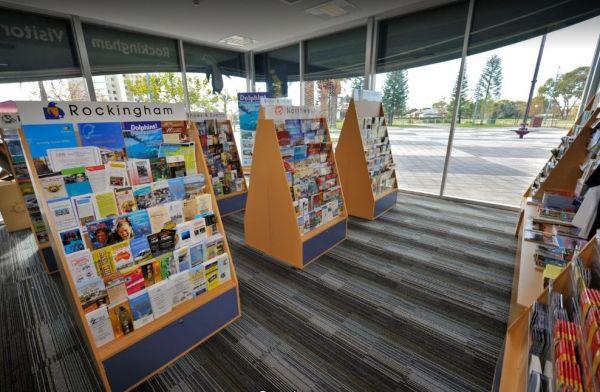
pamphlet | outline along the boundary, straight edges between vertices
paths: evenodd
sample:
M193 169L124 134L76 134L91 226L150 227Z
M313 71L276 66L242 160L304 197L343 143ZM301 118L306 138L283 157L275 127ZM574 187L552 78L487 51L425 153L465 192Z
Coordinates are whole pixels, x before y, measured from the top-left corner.
M93 192L97 193L104 192L109 190L109 185L108 174L105 165L97 165L95 166L91 166L85 167L85 172L88 179L92 188Z
M145 325L154 320L150 298L146 290L144 289L129 296L129 302L133 318L134 329L137 329Z
M122 124L126 154L128 158L147 159L158 157L158 150L163 141L161 122L155 121L153 122L126 122Z
M171 288L171 280L164 280L147 288L147 290L150 300L153 312L155 319L158 318L172 310L173 302L173 294Z
M62 231L79 226L77 217L73 208L70 198L66 197L64 198L49 200L47 204L50 211L50 217L54 223L55 226L58 231Z
M96 209L94 203L94 199L92 194L76 196L72 198L73 205L79 221L80 226L85 228L87 224L97 220Z
M104 123L79 123L78 128L82 146L94 146L99 147L101 159L104 163L117 160L122 161L125 157L125 147L121 127L121 123L117 122L108 122Z
M66 256L67 264L73 280L76 285L86 280L92 279L98 277L91 255L90 251L85 248L84 250L69 254Z
M90 147L56 148L48 149L48 158L50 166L56 172L72 168L84 166L94 166L102 164L98 147L88 146Z
M193 298L193 294L192 287L191 283L189 279L188 271L184 271L170 276L171 286L173 294L173 307L180 303Z
M84 167L76 167L62 170L61 173L64 179L68 196L71 197L77 196L85 194L92 193L92 189Z
M97 347L100 347L114 340L115 338L106 304L93 311L86 314L86 318Z
M46 201L58 198L63 198L68 196L64 179L61 173L52 173L43 176L39 176L40 184L44 194Z
M115 195L113 191L101 193L94 193L97 210L97 216L102 219L103 218L114 217L118 215L119 213L115 199Z

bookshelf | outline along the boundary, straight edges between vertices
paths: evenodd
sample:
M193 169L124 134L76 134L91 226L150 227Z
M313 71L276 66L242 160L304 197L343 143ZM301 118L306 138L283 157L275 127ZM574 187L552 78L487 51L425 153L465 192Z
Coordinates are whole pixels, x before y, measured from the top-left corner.
M384 111L380 100L355 99L356 97L351 100L345 117L335 153L341 183L344 190L344 195L349 215L371 220L375 219L384 213L395 205L398 191L395 170L392 170L391 185L376 193L373 184L375 180L371 175L365 153L367 149L361 134L361 120L367 118L384 118ZM386 129L383 144L384 148L388 148L391 159L391 148L388 133Z
M19 192L25 203L28 213L29 224L33 234L44 269L49 274L57 273L58 269L57 262L51 249L46 225L42 217L36 196L33 188L30 174L26 164L22 149L22 144L18 132L20 122L17 108L15 102L3 102L0 114L0 135L7 146L9 165L15 177L15 181L19 188Z
M583 283L581 270L591 269L600 262L600 239L596 236L581 249L577 257L577 262L571 262L549 286L539 292L535 300L549 306L550 293L558 293L564 295L564 304L568 311L570 319L576 326L577 346L577 361L580 365L583 390L590 391L600 391L597 381L590 371L593 358L581 336L588 337L584 320L585 315L578 314L572 309L570 300L575 300L579 307L580 301L580 293L584 287L590 287L597 288L596 276L592 277L590 283ZM502 368L499 392L506 392L520 390L526 390L529 379L531 337L530 336L530 328L533 305L529 305L509 326L505 338L504 355L502 359ZM552 375L556 378L556 366ZM555 350L550 342L551 351ZM553 355L547 360L554 360Z
M43 115L50 107L40 102L18 102L22 123L19 130L27 163L43 215L49 229L49 236L72 312L104 388L109 391L124 391L132 389L217 333L241 316L238 283L228 243L210 181L197 130L194 123L186 120L184 105L110 102L61 102L55 105L59 111L58 119L48 119ZM186 129L190 139L185 145L189 154L185 156L186 176L173 175L183 181L196 173L203 175L202 192L189 195L186 181L184 205L193 206L199 204L200 196L210 195L210 212L202 215L203 231L208 237L202 237L202 258L210 260L199 263L200 269L195 269L193 260L186 270L171 252L176 252L178 242L184 238L182 234L172 239L171 245L167 251L160 245L160 254L156 258L150 239L157 231L140 237L147 239L152 251L144 265L152 264L152 272L138 275L137 284L143 284L141 291L131 294L127 285L127 306L133 308L132 296L162 285L167 295L162 298L165 311L158 314L152 302L153 317L138 326L135 312L129 318L134 323L126 331L122 327L129 322L123 319L120 307L114 321L110 308L122 305L121 299L114 304L109 291L108 298L92 307L81 301L78 289L81 279L74 274L63 239L50 217L52 213L43 191L38 171L39 159L35 160L32 151L40 148L37 138L37 127L58 121L59 125L71 124L74 129L83 123L118 123L125 137L138 141L139 134L125 136L127 123L140 127L144 124L153 123L162 125L163 137L167 127ZM110 319L104 331L98 331L98 323L93 327L87 322L92 313L103 309L107 302ZM218 272L209 276L209 264L216 268L215 263L209 254L218 254L219 260L227 260L222 271L220 261ZM202 290L191 289L192 271L201 271ZM206 249L212 233L219 237L221 249L213 248L215 253L211 253ZM168 264L168 275L162 263L158 272L154 267L159 258L161 262L166 255ZM100 332L107 336L106 331L112 327L113 339L97 340ZM116 279L114 272L107 275L98 272L108 287L111 279ZM84 243L91 244L91 222L87 225L88 233L83 235ZM180 292L183 284L186 294L177 301L172 298L173 292ZM126 273L117 266L117 273L122 273L126 284L133 283L134 277L126 278ZM179 218L183 224L189 223L185 208ZM130 253L137 254L133 249L133 240L138 239L138 234L132 234ZM168 222L159 232L172 230ZM133 269L142 268L136 257ZM161 137L161 149L168 142ZM95 247L98 251L111 247ZM132 175L126 174L132 184ZM93 259L98 271L98 261ZM115 328L120 328L120 338ZM194 222L201 215L194 215ZM176 270L170 269L177 262ZM175 280L177 276L181 278L177 284ZM149 295L150 303L155 299Z
M245 209L248 188L241 163L239 152L233 132L231 121L227 118L225 113L212 113L190 112L189 119L194 122L199 130L203 153L213 180L213 187L221 216L225 216ZM214 130L211 134L216 140L209 141L206 130L210 128L211 123ZM216 190L216 185L220 185L220 191ZM235 176L230 180L226 176ZM228 163L222 160L227 159Z
M331 145L327 123L316 107L282 106L276 105L261 108L256 133L252 165L252 177L249 189L244 220L245 240L247 245L279 261L299 269L303 268L346 238L347 228L347 214L343 199L343 192L339 186L340 213L332 219L305 232L300 231L296 212L290 186L286 177L286 166L280 148L276 123L292 119L319 119L324 131L325 144ZM330 147L326 157L326 162L331 165L332 177L338 177L333 151Z

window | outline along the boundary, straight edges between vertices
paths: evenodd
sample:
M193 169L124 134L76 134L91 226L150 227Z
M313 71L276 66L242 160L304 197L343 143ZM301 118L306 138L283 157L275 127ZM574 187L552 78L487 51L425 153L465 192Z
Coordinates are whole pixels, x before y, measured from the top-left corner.
M0 75L0 100L40 100L46 98L54 100L89 100L86 87L82 78L73 38L70 27L70 22L66 19L50 17L8 9L0 8Z
M308 40L305 44L305 101L307 105L319 105L323 111L327 112L327 116L329 128L333 130L340 130L352 92L352 88L363 84L365 69L366 25L356 28ZM333 139L338 136L336 132L332 132Z
M183 87L179 65L177 41L171 39L84 23L83 28L84 36L92 73L96 96L99 101L163 102L170 103L183 102Z
M520 204L522 195L549 157L551 149L556 147L568 128L573 124L600 29L600 17L579 22L598 14L600 9L591 2L563 1L540 1L524 2L515 0L501 3L476 1L472 30L466 63L466 87L461 106L468 112L457 125L445 191L447 195L515 206ZM525 109L543 33L548 34L529 115L525 120ZM523 122L527 122L530 133L521 138L515 132ZM560 84L560 91L554 88Z
M467 2L461 2L429 10L380 21L378 32L376 89L383 93L383 102L388 124L388 131L397 168L398 184L400 188L421 192L439 194L444 166L451 116L451 98L459 69L467 12Z
M299 43L285 47L276 49L266 52L258 53L254 55L255 76L255 86L257 91L264 92L269 91L276 97L289 97L294 105L300 105L299 60Z

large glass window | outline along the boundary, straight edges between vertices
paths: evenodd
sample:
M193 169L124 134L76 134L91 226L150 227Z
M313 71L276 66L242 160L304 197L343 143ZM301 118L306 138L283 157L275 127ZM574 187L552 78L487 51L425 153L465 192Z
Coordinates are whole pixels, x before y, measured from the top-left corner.
M451 111L449 104L460 63L460 58L429 65L377 74L376 87L383 95L383 105L387 117L388 131L393 154L397 169L396 177L400 188L420 192L439 194L440 189L450 127Z
M337 138L337 132L341 127L352 92L352 88L361 86L363 82L365 69L366 25L305 41L305 65L304 74L305 84L304 89L306 105L319 105L327 114L329 128L333 130L332 137Z
M69 20L8 9L0 8L0 101L11 100L38 100L46 98L53 100L85 100L89 99L84 80L80 77L81 73Z
M177 41L171 39L84 23L83 29L97 100L102 101L168 102L170 103L183 102L183 91L178 54Z
M388 118L388 131L396 164L398 184L400 188L414 191L439 194L444 166L451 116L451 98L459 68L467 11L467 2L460 2L434 9L380 21L378 38L376 89L383 93L384 109Z
M461 90L461 106L466 112L458 117L445 191L445 195L516 206L520 204L522 195L550 156L550 150L558 145L560 139L574 122L600 30L600 16L553 32L557 26L580 20L580 15L573 16L572 9L564 9L562 4L550 4L545 8L533 10L528 2L513 2L514 9L519 10L518 19L530 27L525 31L512 19L506 20L506 15L499 14L496 5L486 4L475 8L471 40L466 61L465 87ZM529 115L525 120L525 109L542 37L538 34L548 32L547 38ZM521 139L516 131L524 121L530 132ZM585 14L585 10L578 8L578 12Z
M300 105L300 89L299 76L300 72L299 59L299 44L295 44L265 52L254 54L255 80L255 85L256 91L263 92L270 92L276 97L286 97L291 99L294 105Z

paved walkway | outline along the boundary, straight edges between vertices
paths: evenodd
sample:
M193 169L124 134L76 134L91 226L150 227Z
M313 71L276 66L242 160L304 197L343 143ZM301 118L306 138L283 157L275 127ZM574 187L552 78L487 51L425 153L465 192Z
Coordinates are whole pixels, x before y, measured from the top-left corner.
M550 156L550 150L558 145L566 130L551 128L538 128L521 139L509 128L488 128L484 129L462 128L456 130L445 195L495 203L518 206L522 195ZM409 190L439 194L449 132L448 128L405 128L389 127L389 132L394 157L397 167L397 175L400 188ZM338 135L334 131L331 136L336 139Z
M446 187L446 195L511 205L519 205L522 195L550 156L550 150L558 145L562 136L567 132L563 129L542 128L525 136L522 140L509 128L496 128L492 129L457 129L455 134ZM399 186L406 189L439 194L448 138L448 129L434 128L390 128L389 133L398 174Z

